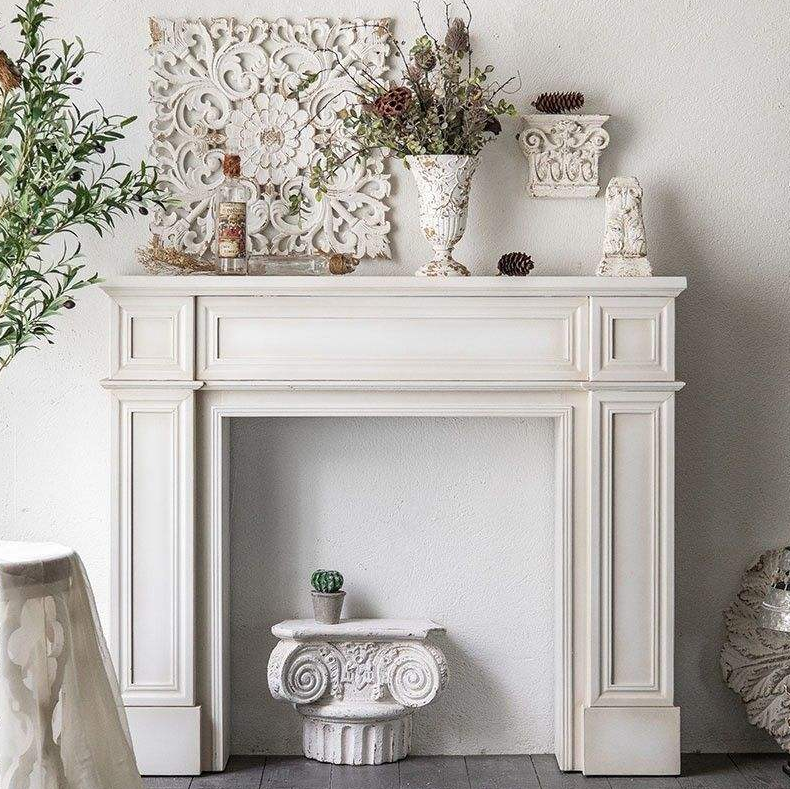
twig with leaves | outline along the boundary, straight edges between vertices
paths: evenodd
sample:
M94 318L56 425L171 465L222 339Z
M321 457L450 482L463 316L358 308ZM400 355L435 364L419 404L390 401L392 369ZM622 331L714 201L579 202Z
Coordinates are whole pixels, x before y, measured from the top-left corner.
M494 67L488 65L481 69L473 65L469 30L472 16L468 3L462 0L468 19L450 18L450 4L444 3L447 28L442 39L431 32L423 16L420 0L416 0L415 7L424 32L413 44L406 57L401 45L387 28L382 34L403 60L404 68L400 80L386 86L369 79L355 79L349 72L357 102L345 111L342 132L325 145L322 160L311 170L309 184L319 200L328 192L337 173L351 161L382 149L401 159L414 155L475 155L501 131L500 117L517 114L515 107L500 96L511 83L512 78L500 83L492 83L489 79ZM293 92L295 96L311 88L323 72L306 73ZM290 213L298 214L305 196L301 190L289 196Z
M45 36L50 0L28 0L13 21L20 31L21 55L16 62L0 50L0 288L0 372L23 349L36 346L40 341L53 342L53 318L60 310L75 307L75 292L98 281L97 274L85 275L76 234L79 227L90 227L100 235L113 228L118 217L135 212L148 213L147 205L163 200L155 170L143 164L133 169L118 161L108 149L125 136L123 130L136 118L105 114L101 107L84 112L74 103L74 92L82 82L81 68L87 53L81 41L56 41Z

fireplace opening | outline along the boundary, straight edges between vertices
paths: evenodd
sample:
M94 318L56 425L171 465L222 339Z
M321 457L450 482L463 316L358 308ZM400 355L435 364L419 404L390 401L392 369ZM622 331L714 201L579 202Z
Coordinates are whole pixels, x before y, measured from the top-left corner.
M231 752L238 754L300 754L302 721L297 713L271 698L266 683L266 662L276 643L269 627L282 619L311 617L309 576L318 567L338 568L346 577L346 616L432 618L448 630L438 641L449 662L450 683L445 694L414 717L413 754L538 753L554 751L554 640L555 428L553 419L530 418L380 417L238 417L230 420L229 506L230 516L230 649Z

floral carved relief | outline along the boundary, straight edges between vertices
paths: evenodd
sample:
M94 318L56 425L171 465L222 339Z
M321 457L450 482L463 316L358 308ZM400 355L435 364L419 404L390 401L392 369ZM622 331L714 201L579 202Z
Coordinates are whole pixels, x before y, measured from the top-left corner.
M152 153L165 185L180 203L157 210L150 226L158 242L196 256L208 251L214 231L211 209L213 193L222 180L223 151L235 149L241 155L243 175L256 183L260 194L250 208L248 220L252 255L299 256L342 251L360 257L389 257L387 206L390 188L381 153L347 161L333 180L326 196L317 202L308 186L310 168L319 161L330 139L343 135L344 111L355 102L352 78L362 73L384 79L389 48L385 22L356 20L346 22L311 19L300 23L256 18L244 23L228 17L208 20L151 19L154 74L150 92L154 106ZM290 214L289 199L301 189L305 199L299 216ZM294 97L296 89L309 73L319 73L319 77Z
M725 613L727 637L720 656L721 671L726 684L742 698L749 723L766 730L785 751L790 750L790 634L760 627L759 618L760 607L777 569L781 553L779 549L766 552L743 576L741 588L733 603Z

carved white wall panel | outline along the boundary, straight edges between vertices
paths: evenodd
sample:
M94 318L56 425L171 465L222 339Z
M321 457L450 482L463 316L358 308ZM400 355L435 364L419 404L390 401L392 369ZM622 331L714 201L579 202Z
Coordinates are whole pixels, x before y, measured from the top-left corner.
M551 197L582 198L596 197L599 190L598 165L600 154L609 144L609 133L602 127L610 117L606 115L544 114L533 114L523 117L519 140L521 148L528 162L529 190L532 197L543 198Z
M213 233L212 194L223 178L221 166L224 149L239 151L242 161L242 174L259 185L259 199L252 204L248 222L252 255L297 256L330 251L349 252L358 257L389 257L387 204L390 188L381 153L350 161L341 168L325 198L317 202L307 184L311 167L319 161L330 137L342 135L343 111L356 101L352 76L366 74L379 79L384 77L389 46L385 33L387 21L309 19L299 23L257 18L244 22L231 18L209 19L151 19L154 76L150 92L154 106L152 154L159 166L163 182L181 204L157 210L151 225L154 235L167 245L201 256L209 249ZM302 187L306 200L301 216L289 215L288 198ZM320 73L320 78L296 98L291 94L308 72Z

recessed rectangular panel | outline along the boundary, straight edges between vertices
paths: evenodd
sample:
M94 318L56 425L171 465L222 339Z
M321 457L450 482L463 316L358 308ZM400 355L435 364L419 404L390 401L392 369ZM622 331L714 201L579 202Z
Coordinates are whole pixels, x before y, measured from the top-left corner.
M612 359L624 363L643 363L654 360L656 356L656 323L653 319L625 318L612 319Z
M199 299L198 338L199 377L209 380L243 379L404 380L580 380L586 378L586 299L407 298L393 299L293 298L271 299L207 297Z
M132 575L131 654L130 679L133 686L172 688L176 682L174 671L175 628L173 595L177 584L174 575L174 494L175 488L173 448L174 412L136 411L132 416L132 506L131 571Z
M169 360L175 362L174 333L173 318L167 317L145 316L131 316L131 358L137 360Z
M610 685L619 688L654 687L655 683L655 541L656 523L654 449L655 414L622 412L612 414L612 440L611 607L611 668Z

